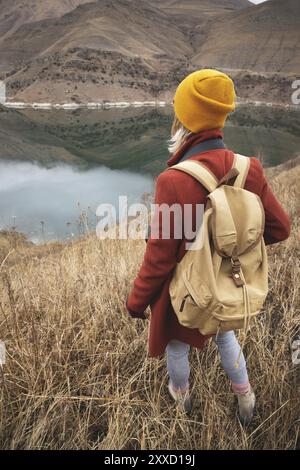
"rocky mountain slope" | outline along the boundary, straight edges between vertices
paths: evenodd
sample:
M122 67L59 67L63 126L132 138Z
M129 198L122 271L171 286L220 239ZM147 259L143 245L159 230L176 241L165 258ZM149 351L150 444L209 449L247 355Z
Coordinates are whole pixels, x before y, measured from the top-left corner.
M6 77L10 95L22 100L49 100L53 97L62 100L70 101L69 90L72 97L84 100L90 97L98 100L102 97L109 100L118 99L133 99L137 94L135 89L146 90L139 95L146 98L154 94L158 83L157 72L167 72L174 64L190 55L190 46L184 32L162 11L146 2L140 1L121 0L115 1L100 0L96 2L83 4L60 18L52 18L25 24L3 41L0 53L0 61L11 65ZM173 39L167 42L165 37Z
M96 0L89 2L85 0L44 1L30 0L0 0L0 5L7 6L0 14L0 79L5 80L9 99L29 101L71 102L164 99L170 101L177 84L187 73L201 67L212 67L229 70L236 81L239 96L246 98L286 102L290 99L291 83L300 68L300 34L298 26L300 18L300 4L298 0L270 0L264 4L256 6L246 0L186 0Z
M216 18L205 40L199 41L197 45L197 54L191 58L193 64L199 66L204 65L222 67L233 69L245 69L263 72L278 72L287 73L300 71L300 0L271 0L253 8L233 12L229 15Z
M249 7L253 6L253 4L247 0L200 0L147 0L152 4L164 11L181 26L190 29L197 25L201 24L202 25L210 18L216 17L218 15L224 15L225 13L243 9Z
M15 33L22 25L42 20L47 18L60 17L76 8L78 5L90 2L92 0L53 0L49 1L25 0L0 0L0 46L2 51L2 43ZM9 64L1 61L0 66L0 70L3 70L9 66Z
M148 58L152 56L169 53L170 56L179 57L189 52L183 32L174 25L165 13L141 0L133 2L129 0L119 0L115 1L100 0L82 4L70 12L57 18L49 18L21 25L8 39L3 38L0 58L5 57L14 64L27 61L33 57L38 58L59 52L65 53L69 48L78 47L110 52L114 51L127 55ZM165 42L165 37L173 39L170 43Z

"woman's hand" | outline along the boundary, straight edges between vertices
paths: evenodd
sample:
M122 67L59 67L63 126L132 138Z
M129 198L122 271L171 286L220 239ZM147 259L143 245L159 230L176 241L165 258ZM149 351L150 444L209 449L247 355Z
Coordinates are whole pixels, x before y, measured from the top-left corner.
M125 306L125 307L127 311L132 318L143 319L141 320L146 320L150 318L150 314L147 310L143 312L136 312L130 309L129 305L128 307L128 302L126 299Z

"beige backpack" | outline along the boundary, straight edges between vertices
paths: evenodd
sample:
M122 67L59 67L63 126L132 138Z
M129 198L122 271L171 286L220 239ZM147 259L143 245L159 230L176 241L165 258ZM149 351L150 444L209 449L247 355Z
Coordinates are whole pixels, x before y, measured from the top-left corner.
M236 154L234 158L232 169L218 182L214 175L200 162L188 160L171 167L189 174L195 178L209 191L208 200L203 217L203 222L195 239L176 268L169 289L172 305L180 323L185 327L198 329L202 334L213 334L234 329L248 328L250 319L259 313L268 292L268 263L266 249L263 237L264 227L264 211L260 198L255 194L243 189L249 167L249 158Z

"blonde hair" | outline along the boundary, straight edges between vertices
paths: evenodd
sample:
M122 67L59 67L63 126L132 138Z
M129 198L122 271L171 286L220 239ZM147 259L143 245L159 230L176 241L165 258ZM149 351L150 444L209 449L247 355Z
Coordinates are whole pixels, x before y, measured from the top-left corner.
M185 128L181 122L180 122L176 116L174 116L174 118L171 129L171 138L167 141L168 145L168 150L170 154L174 153L183 145L186 140L188 136L192 134L192 132Z

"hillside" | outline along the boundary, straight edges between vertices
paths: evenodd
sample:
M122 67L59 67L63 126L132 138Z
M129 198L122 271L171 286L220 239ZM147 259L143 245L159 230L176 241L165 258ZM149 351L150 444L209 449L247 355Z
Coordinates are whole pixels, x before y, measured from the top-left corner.
M99 0L95 2L82 4L70 12L58 18L51 18L24 24L7 39L2 42L1 58L9 56L12 63L16 63L27 60L32 57L43 57L60 52L65 53L68 49L76 47L95 49L99 51L112 51L126 54L132 57L139 56L146 58L150 58L157 54L167 53L171 56L180 57L189 50L185 44L184 35L178 28L168 21L167 15L144 1L119 0L115 2L104 0ZM166 44L163 38L172 36L172 43Z
M170 129L173 116L171 107L151 108L139 108L129 107L121 110L111 109L102 110L80 109L72 111L58 110L36 110L32 109L14 110L0 106L0 160L34 161L46 167L62 162L85 168L90 165L104 165L110 168L131 170L156 175L165 168L168 155L166 141L169 137ZM225 141L228 147L247 155L258 155L263 156L265 166L275 165L299 154L300 146L300 112L296 110L287 110L281 107L263 107L239 106L227 122L225 129ZM122 146L122 158L120 158L120 146Z
M291 344L299 331L299 227L300 165L291 170L286 166L271 182L275 192L293 218L293 231L289 240L268 249L270 265L269 293L261 318L253 323L251 333L247 337L244 351L248 359L248 366L258 399L255 417L250 427L243 431L236 417L236 404L218 358L215 347L210 341L203 351L193 350L191 354L191 373L193 409L191 418L181 414L168 396L165 357L158 360L149 358L146 351L148 328L147 322L132 320L124 310L124 302L146 247L144 241L102 241L91 235L70 243L51 243L34 246L15 234L0 233L0 280L1 340L6 343L7 359L1 375L0 404L1 414L0 445L1 449L124 449L128 450L143 449L213 449L294 449L299 435L299 394L300 380L299 367L291 363Z
M298 26L300 19L300 3L296 0L272 0L257 6L245 0L186 0L97 0L89 2L84 0L62 1L13 0L0 15L0 80L5 80L9 100L49 102L126 101L157 99L172 101L174 90L181 79L196 68L207 67L219 68L229 72L235 80L239 97L246 99L291 103L291 85L297 76L300 66L300 31Z
M48 1L26 0L0 0L0 48L4 46L1 44L17 31L22 25L42 20L47 18L60 17L69 12L81 4L90 2L92 0L54 0ZM10 61L4 63L1 59L0 67L0 71L9 68L11 65Z
M213 25L204 40L202 36L197 45L198 51L191 60L194 65L201 66L211 66L224 67L230 69L237 69L252 70L262 72L280 72L285 73L298 72L300 68L300 2L296 0L271 0L253 8L233 12L229 15L215 19Z
M201 2L198 0L147 0L152 4L164 11L181 26L184 27L192 33L191 29L200 24L203 25L207 22L207 20L220 15L224 15L225 13L251 7L254 5L247 0L201 0Z
M166 72L173 64L187 56L190 50L187 39L183 31L170 21L167 14L143 1L119 0L115 2L104 0L99 0L95 3L83 4L60 18L51 18L32 23L24 24L8 38L3 40L0 55L0 61L15 67L7 74L8 94L20 100L32 100L34 96L42 100L47 100L54 96L61 100L63 95L69 102L71 96L84 100L84 96L112 100L121 96L125 99L131 99L137 95L136 88L141 91L140 96L147 97L157 86L157 72ZM165 37L173 38L171 42L166 42Z

